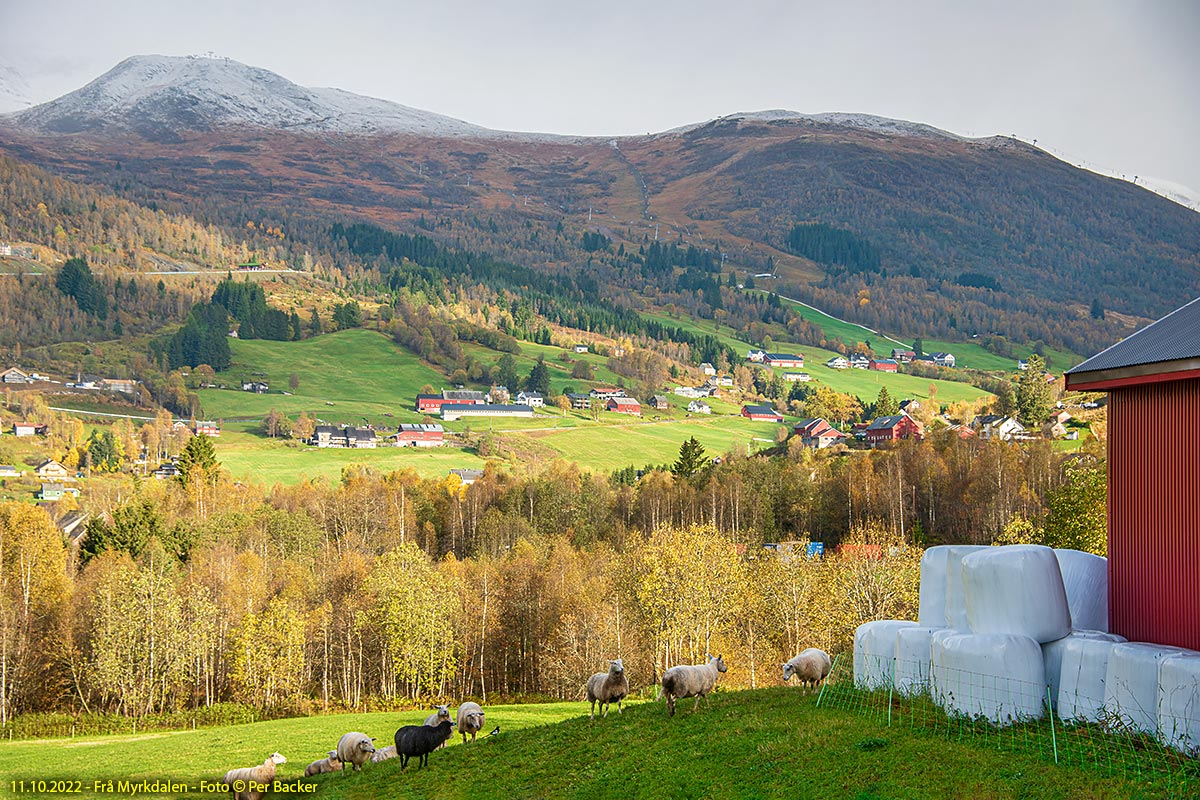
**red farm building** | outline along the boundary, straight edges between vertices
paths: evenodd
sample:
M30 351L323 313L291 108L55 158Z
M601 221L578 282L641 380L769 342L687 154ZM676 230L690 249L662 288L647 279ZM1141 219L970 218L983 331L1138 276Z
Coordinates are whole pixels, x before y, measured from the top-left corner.
M906 414L902 413L897 415L876 418L865 430L864 440L866 444L872 447L902 439L914 438L920 440L923 435L923 430L920 424Z
M1200 299L1195 300L1071 369L1065 377L1068 390L1108 391L1108 581L1110 630L1131 640L1200 649L1200 475L1200 330Z
M640 404L635 398L621 397L612 397L607 402L605 407L607 411L621 413L636 415L641 415L641 409Z

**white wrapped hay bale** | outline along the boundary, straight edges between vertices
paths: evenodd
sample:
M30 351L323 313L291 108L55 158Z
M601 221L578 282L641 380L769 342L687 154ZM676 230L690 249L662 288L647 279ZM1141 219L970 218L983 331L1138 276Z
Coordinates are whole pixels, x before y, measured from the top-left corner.
M899 629L916 626L915 621L884 620L865 623L856 628L854 646L854 683L857 689L874 689L887 688L892 685L895 654L895 641L896 633Z
M959 634L943 635L938 631L931 640L931 684L934 700L950 714L961 714L971 718L983 718L996 725L1005 726L1021 721L1040 718L1044 713L1047 701L1043 659L1040 646L1033 638L1014 634Z
M1011 634L1030 637L1040 643L1061 639L1071 632L1071 619L1058 560L1051 548L1032 544L989 548L969 554L962 560L962 579L967 620L971 631L978 634Z
M1073 628L1108 632L1107 558L1072 549L1055 549L1055 554L1059 563Z
M1062 671L1063 655L1070 642L1083 639L1113 642L1126 642L1125 638L1115 634L1099 631L1077 629L1060 639L1042 644L1046 678L1051 692L1051 697L1056 705L1060 689L1060 676ZM1102 703L1103 697L1100 693L1099 697Z
M918 623L924 626L941 627L945 625L946 613L947 563L952 546L941 545L926 549L922 557L920 568L919 601Z
M946 557L945 626L961 632L969 632L962 580L962 562L963 558L977 551L993 549L987 546L954 545L949 547Z
M1190 653L1163 658L1159 666L1159 699L1157 711L1157 723L1160 739L1165 745L1179 750L1188 755L1200 755L1200 653Z
M931 642L934 633L946 629L918 625L914 627L904 627L896 631L895 642L895 661L894 688L899 693L908 696L927 693L929 689L929 676L931 653Z
M1114 644L1109 654L1105 683L1104 707L1106 712L1114 717L1119 726L1130 731L1154 734L1157 730L1157 716L1160 662L1165 658L1193 652L1174 646L1130 642Z
M1065 722L1100 722L1104 716L1105 686L1109 658L1112 648L1117 642L1098 638L1068 637L1062 649L1059 671L1059 688L1055 703L1059 717Z

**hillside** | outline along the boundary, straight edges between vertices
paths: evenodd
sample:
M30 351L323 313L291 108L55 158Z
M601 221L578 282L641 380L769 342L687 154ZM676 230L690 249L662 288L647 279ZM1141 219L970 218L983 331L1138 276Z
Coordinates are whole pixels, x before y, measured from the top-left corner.
M935 798L1070 797L1115 798L1168 796L1165 784L1128 782L1074 766L1054 764L1029 753L998 752L985 746L892 728L853 712L814 707L816 697L788 688L718 693L695 715L687 699L674 719L668 719L662 703L629 704L623 713L589 723L585 703L487 707L487 729L499 724L501 734L462 746L456 739L443 751L432 754L427 769L412 763L402 773L398 759L364 766L363 772L317 776L318 796L326 798L610 798L616 795L633 798ZM82 779L89 790L93 779L142 777L194 782L214 778L231 766L254 763L274 748L289 757L278 777L291 782L347 730L363 730L382 747L399 725L417 723L427 711L300 718L217 729L84 740L48 740L13 743L0 752L0 765L13 779L43 777L30 759L56 764L56 777Z
M586 274L617 304L674 303L707 320L733 302L678 261L652 270L645 251L654 241L710 253L702 271L724 276L771 272L770 286L845 319L905 336L954 341L996 333L1019 345L1036 343L1079 353L1128 333L1139 321L1167 312L1178 297L1200 293L1200 215L1136 186L1074 168L1031 146L1005 137L966 139L922 125L861 115L741 114L657 134L609 139L571 139L386 125L390 112L341 97L339 110L280 110L258 94L278 84L307 103L323 98L245 65L209 60L159 62L149 57L124 63L78 93L6 119L5 150L26 160L107 185L124 196L190 213L229 230L244 229L248 220L287 225L286 239L275 246L295 263L308 251L347 269L353 259L329 233L330 220L370 219L390 229L422 232L439 242L556 273ZM282 113L335 122L347 104L378 126L354 124L356 135L315 135L276 119ZM846 263L833 250L797 245L796 225L871 254L865 262ZM231 85L247 98L244 109L217 90ZM602 234L600 244L580 240L584 232Z

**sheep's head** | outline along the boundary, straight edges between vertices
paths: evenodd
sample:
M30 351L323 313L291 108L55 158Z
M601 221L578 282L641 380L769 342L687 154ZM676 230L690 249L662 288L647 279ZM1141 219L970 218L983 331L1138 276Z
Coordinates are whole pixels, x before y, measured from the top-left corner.
M450 714L448 709L448 705L438 705L433 708L437 711L437 716L438 720L445 720L450 718Z
M622 659L618 658L610 661L610 673L616 675L623 673L624 669Z
M373 746L374 739L369 739L365 738L360 739L357 745L357 748L360 752L372 754L376 751L374 745Z
M782 664L783 672L783 679L785 682L790 680L790 678L794 673L794 669L793 665L789 663Z
M483 727L485 714L482 710L478 712L472 712L466 715L467 716L467 720L470 726L478 729Z
M722 656L718 654L713 660L719 673L724 673L728 670Z
M271 762L277 765L282 764L287 762L287 758L280 753L275 751L270 757Z
M328 756L331 761L337 761L337 750L332 750L328 752Z

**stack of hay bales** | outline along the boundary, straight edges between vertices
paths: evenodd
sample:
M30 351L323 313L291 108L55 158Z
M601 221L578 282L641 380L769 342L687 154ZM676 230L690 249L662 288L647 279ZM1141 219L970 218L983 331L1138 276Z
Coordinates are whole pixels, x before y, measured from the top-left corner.
M1155 735L1164 743L1188 753L1200 754L1200 651L1130 642L1108 631L1107 559L1087 553L1030 545L1000 547L942 546L927 549L921 563L920 605L917 623L889 620L865 623L856 630L854 680L859 689L893 688L902 695L928 694L949 713L986 719L999 726L1042 717L1052 705L1065 722L1115 722L1118 729Z

